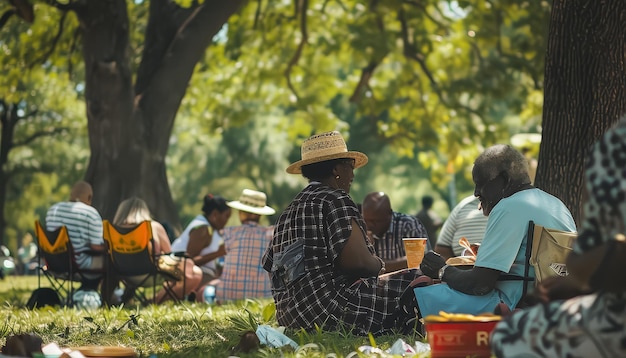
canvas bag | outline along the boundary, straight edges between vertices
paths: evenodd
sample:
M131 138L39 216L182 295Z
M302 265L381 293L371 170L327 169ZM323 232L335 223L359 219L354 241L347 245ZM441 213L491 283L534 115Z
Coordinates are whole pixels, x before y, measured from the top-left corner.
M534 225L531 255L528 262L533 266L535 273L535 285L550 277L561 276L563 277L568 275L566 264L567 257L572 250L573 244L577 237L577 233L551 229L538 225Z

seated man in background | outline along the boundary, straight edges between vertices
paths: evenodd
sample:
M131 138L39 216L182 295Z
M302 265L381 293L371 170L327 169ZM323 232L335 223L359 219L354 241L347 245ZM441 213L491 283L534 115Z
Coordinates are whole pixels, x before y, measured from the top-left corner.
M436 243L434 251L438 253L445 259L456 256L462 256L464 247L459 244L459 240L464 236L471 245L480 244L483 238L488 218L482 214L478 207L480 203L479 199L473 195L465 198L454 207L449 216L444 223Z
M416 217L409 215L396 212L392 210L389 197L383 192L373 192L366 195L362 204L362 214L368 230L368 237L372 243L375 249L376 255L384 260L386 271L389 272L407 268L407 263L404 245L401 239L410 237L415 238L428 238L427 232L424 226ZM427 241L427 251L431 250L430 244Z
M261 226L259 222L262 215L271 215L275 213L274 209L266 205L266 193L248 189L244 189L238 201L232 201L227 203L229 207L239 210L240 226L224 227L222 236L224 241L225 257L222 274L219 279L212 281L216 288L216 301L221 302L260 297L271 297L271 284L268 273L263 270L261 260L272 239L273 227Z
M75 253L75 258L78 268L94 270L104 269L105 252L102 219L97 210L91 206L93 194L92 186L84 181L78 181L72 188L69 201L59 202L50 207L46 215L46 227L47 231L53 231L65 225ZM85 279L82 283L81 290L96 290L102 274L84 274ZM103 287L103 297L110 298L110 288Z

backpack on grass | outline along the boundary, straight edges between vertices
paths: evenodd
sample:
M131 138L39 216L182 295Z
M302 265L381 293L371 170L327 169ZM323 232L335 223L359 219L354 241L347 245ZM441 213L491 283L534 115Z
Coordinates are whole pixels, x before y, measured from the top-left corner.
M29 299L26 304L27 309L31 309L47 306L60 306L61 302L60 298L58 294L55 290L51 288L44 287L42 288L38 288L33 291Z

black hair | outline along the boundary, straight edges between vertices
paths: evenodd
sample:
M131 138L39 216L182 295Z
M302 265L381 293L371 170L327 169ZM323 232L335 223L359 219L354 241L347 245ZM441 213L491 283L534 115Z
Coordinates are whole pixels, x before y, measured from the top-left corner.
M202 210L207 216L214 210L218 210L219 212L223 212L231 208L226 204L226 199L218 195L208 194L204 196Z
M327 178L333 176L333 170L335 166L348 160L353 161L355 159L347 158L338 158L310 164L301 166L302 175L309 180L313 180L320 181Z
M430 208L433 204L434 200L433 197L426 195L422 197L422 203L423 207Z

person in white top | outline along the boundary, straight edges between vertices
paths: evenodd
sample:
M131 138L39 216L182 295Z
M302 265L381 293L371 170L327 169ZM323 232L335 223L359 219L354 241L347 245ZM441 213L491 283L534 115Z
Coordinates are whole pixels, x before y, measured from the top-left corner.
M203 273L202 280L199 287L196 291L196 297L201 298L201 293L207 282L220 276L216 264L216 259L226 254L222 239L219 233L224 227L231 215L232 211L223 197L217 195L207 194L203 200L202 214L195 217L187 226L183 232L171 245L172 252L184 252L193 259L194 263L202 269Z
M478 209L479 199L472 194L462 200L454 207L449 216L444 223L440 233L438 237L434 251L438 253L446 260L451 257L463 255L462 254L464 248L459 244L460 237L465 237L472 244L480 244L484 236L488 218Z

